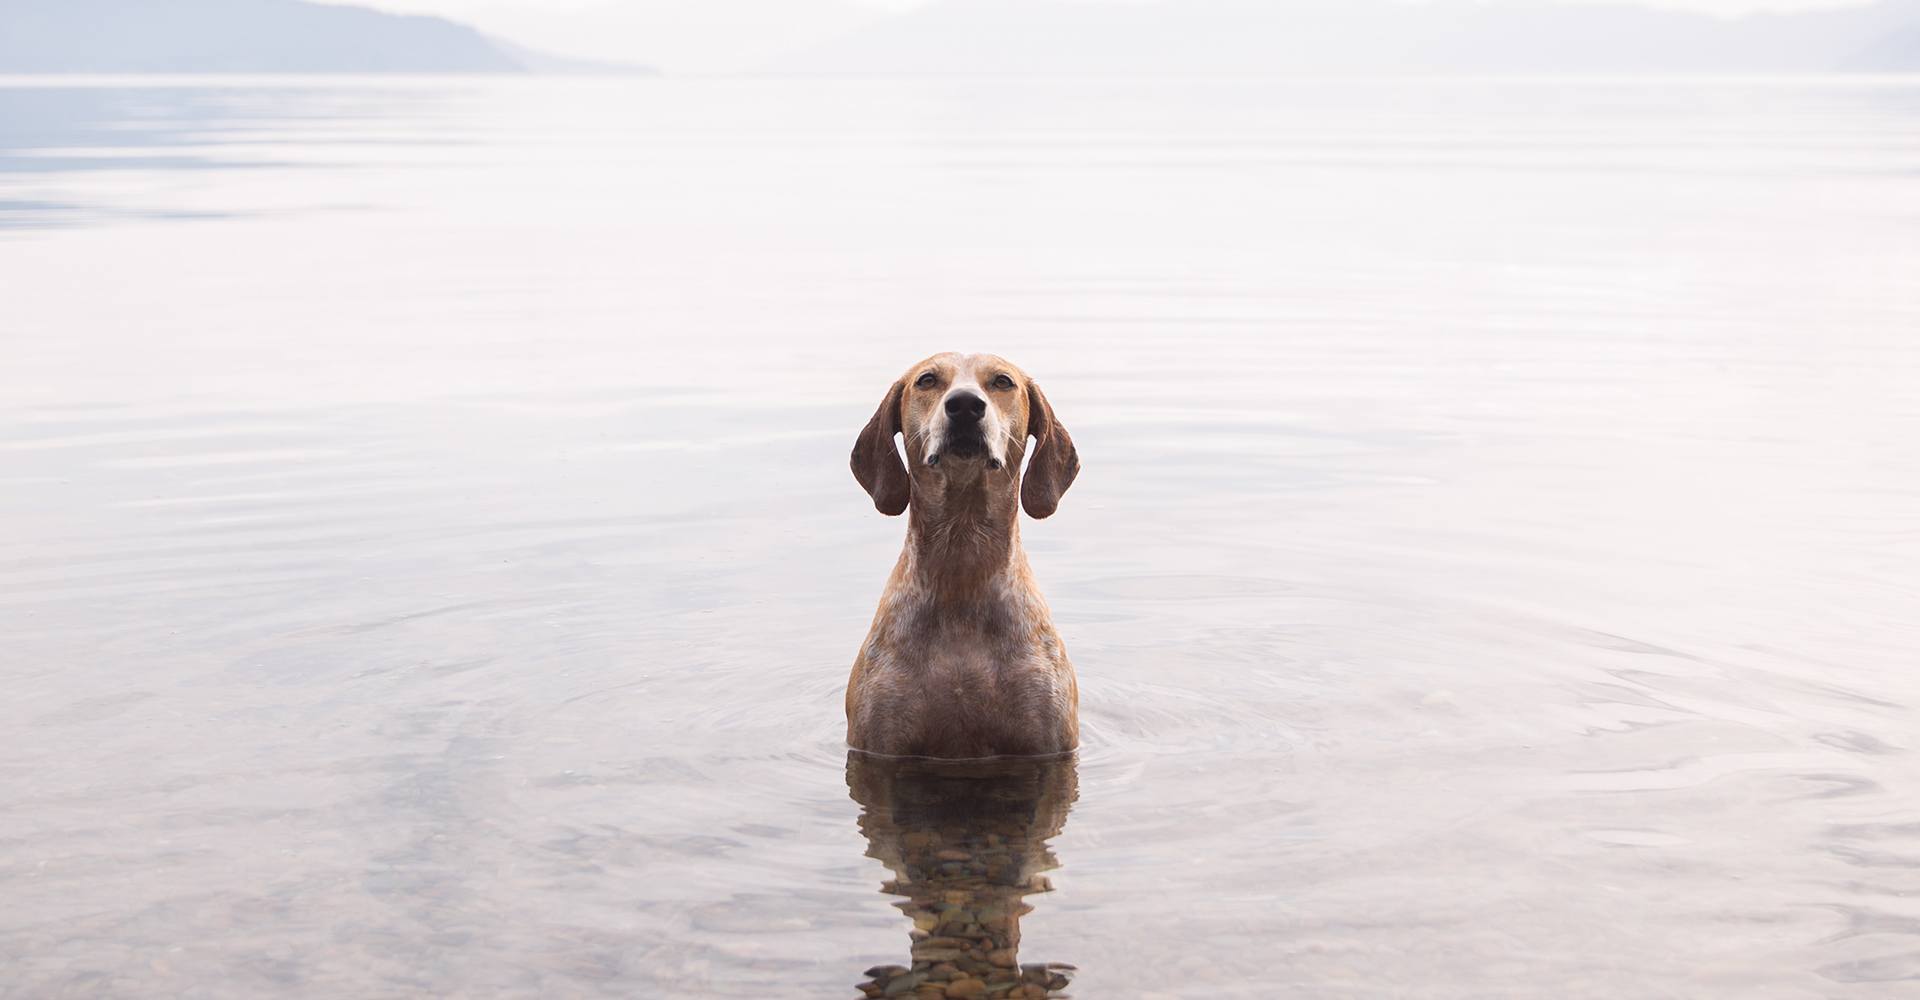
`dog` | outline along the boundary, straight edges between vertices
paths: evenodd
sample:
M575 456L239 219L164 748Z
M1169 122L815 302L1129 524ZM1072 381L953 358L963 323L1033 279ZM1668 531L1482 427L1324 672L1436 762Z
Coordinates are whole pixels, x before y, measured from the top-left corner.
M892 385L853 448L850 467L883 515L910 514L905 545L853 667L846 698L849 744L856 750L885 755L955 759L1063 754L1079 745L1076 676L1020 545L1019 511L1039 520L1052 516L1081 469L1074 442L1036 382L999 356L947 353L917 364ZM906 462L895 445L896 435L904 439ZM1032 439L1031 461L1021 470Z

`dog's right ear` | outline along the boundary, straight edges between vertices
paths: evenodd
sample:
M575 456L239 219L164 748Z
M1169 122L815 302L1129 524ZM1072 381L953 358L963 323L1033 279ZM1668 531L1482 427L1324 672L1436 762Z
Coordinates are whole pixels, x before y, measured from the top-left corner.
M898 516L907 510L911 493L911 479L895 445L895 436L901 433L901 413L905 379L895 383L857 440L852 452L850 464L855 477L871 497L877 510L889 516Z

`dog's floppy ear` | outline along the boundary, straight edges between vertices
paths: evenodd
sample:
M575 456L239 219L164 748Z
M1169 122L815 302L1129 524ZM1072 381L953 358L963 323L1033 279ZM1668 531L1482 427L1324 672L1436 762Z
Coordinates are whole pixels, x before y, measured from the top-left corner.
M889 516L897 516L905 512L910 501L911 483L907 469L896 448L895 436L901 432L900 416L904 389L904 380L895 383L857 440L852 452L850 464L855 477L872 498L876 509Z
M1045 519L1055 513L1061 498L1073 483L1080 470L1080 463L1072 437L1058 419L1037 383L1028 382L1028 430L1037 443L1021 486L1021 502L1027 514L1036 519Z

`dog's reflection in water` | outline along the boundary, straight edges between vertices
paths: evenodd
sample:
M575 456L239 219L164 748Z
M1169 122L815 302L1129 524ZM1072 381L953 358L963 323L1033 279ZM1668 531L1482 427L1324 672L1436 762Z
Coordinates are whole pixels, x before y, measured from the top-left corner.
M853 798L864 807L860 825L869 843L868 855L884 864L894 875L881 888L912 921L910 964L875 967L858 987L863 997L954 998L978 997L999 1000L1063 997L1072 965L1020 962L1020 921L1031 909L1024 897L1052 890L1045 873L1060 866L1048 843L1061 832L1077 793L1077 768L1073 757L959 762L879 758L856 752L849 755L848 782Z

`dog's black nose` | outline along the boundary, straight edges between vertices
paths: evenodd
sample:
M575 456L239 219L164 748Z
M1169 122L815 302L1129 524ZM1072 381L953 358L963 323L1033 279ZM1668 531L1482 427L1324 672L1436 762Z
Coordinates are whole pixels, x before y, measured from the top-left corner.
M955 393L945 400L945 411L952 420L964 423L975 423L983 418L986 408L986 401L980 396L970 393Z

